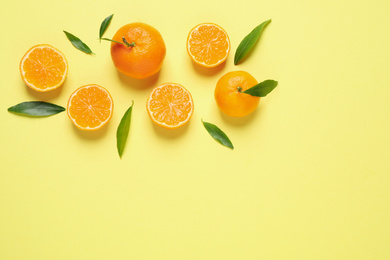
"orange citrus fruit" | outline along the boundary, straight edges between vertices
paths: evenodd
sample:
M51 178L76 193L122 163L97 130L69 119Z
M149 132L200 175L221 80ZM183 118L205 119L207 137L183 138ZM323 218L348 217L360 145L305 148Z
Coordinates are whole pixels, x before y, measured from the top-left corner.
M94 84L89 84L91 85L86 85L79 88L73 92L69 99L67 107L67 112L69 117L76 127L82 130L87 130L91 131L100 129L110 120L113 112L113 101L111 96L109 92L104 88L98 85Z
M49 91L57 88L63 84L67 76L68 68L68 63L63 53L54 47L47 44L42 44L34 46L28 50L21 60L19 68L20 70L21 76L26 85L35 90L41 92Z
M217 83L214 94L216 102L221 111L230 116L235 117L243 117L249 114L254 111L257 107L260 100L260 97L251 96L251 95L243 93L246 90L254 86L258 83L255 78L248 73L244 71L233 71L235 72L230 72L221 77Z
M224 62L227 58L230 51L230 41L228 35L224 29L217 25L212 23L204 23L198 25L191 30L188 36L187 41L187 52L194 62L202 66L207 67L215 67Z
M148 98L147 103L147 110L150 117L153 122L158 125L168 129L174 129L182 126L186 124L190 119L193 113L194 105L192 97L189 91L185 89L182 85L175 83L165 83L153 89Z
M125 25L118 30L112 40L123 43L122 44L111 42L111 56L114 64L117 70L130 77L138 79L144 79L157 73L161 68L166 52L166 46L160 33L153 27L144 23L136 22L138 23L132 23Z

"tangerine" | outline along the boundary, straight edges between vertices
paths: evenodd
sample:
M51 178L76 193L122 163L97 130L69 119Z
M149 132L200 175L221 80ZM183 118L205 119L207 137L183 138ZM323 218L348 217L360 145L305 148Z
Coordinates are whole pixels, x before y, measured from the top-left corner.
M41 44L34 46L28 50L21 60L19 68L22 78L26 85L35 90L41 92L46 92L57 88L63 84L67 76L68 68L68 64L64 54L53 46L46 44Z
M111 118L113 111L113 101L111 96L109 92L104 88L98 85L94 84L89 84L81 87L75 90L70 97L68 103L67 108L67 112L69 117L76 127L82 130L92 131L93 130L97 130L103 127Z
M243 117L253 112L257 107L261 97L256 97L242 92L254 86L258 83L256 79L251 75L247 72L243 71L233 71L235 72L230 72L221 77L217 83L214 94L216 102L220 110L226 114L233 117Z
M211 23L203 23L194 27L190 32L187 39L187 51L192 60L196 63L204 67L215 67L224 62L227 58L230 51L230 41L228 35L225 30L221 27L215 24Z
M114 42L111 43L111 56L114 64L118 71L130 77L138 79L143 79L151 76L155 74L160 70L166 54L166 46L160 33L153 27L144 23L138 22L136 23L131 23L123 26L117 31L113 38Z
M194 108L194 104L190 92L181 85L176 83L165 83L153 89L148 98L147 103L147 110L152 122L162 127L169 129L174 129L182 126L188 123L193 113Z

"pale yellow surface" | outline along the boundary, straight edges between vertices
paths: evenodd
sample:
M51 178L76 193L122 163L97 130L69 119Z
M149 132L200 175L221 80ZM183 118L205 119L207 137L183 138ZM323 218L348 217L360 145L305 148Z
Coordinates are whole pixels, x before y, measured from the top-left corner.
M297 259L390 260L390 121L389 117L390 107L390 4L388 0L356 1L279 0L273 1L219 1L201 0L194 2L178 0L154 1L92 1L66 0L2 1L1 14L0 120L1 165L0 182L0 260L56 259L127 260L282 260ZM113 13L114 17L105 37L112 37L118 28L126 23L141 21L156 27L161 33L167 46L167 55L159 76L145 81L131 80L117 73L111 61L109 50L110 43L97 41L101 20ZM78 87L90 83L100 84L109 90L115 102L113 118L106 128L96 133L84 133L75 128L65 113L42 119L27 118L8 113L7 108L23 101L42 100L65 106L71 93ZM276 79L280 85L268 96L262 99L256 113L243 119L232 119L220 114L213 97L214 85L222 75L233 70L246 70L259 80ZM50 44L63 51L69 61L69 75L63 87L54 93L42 94L29 90L22 81L18 69L20 59L31 46L42 43ZM153 126L146 112L145 103L152 87L167 81L181 83L192 93L196 110L188 126L175 132ZM213 22L223 27L231 38L232 50L224 67L210 71L193 65L185 49L187 35L191 28L202 22ZM272 19L255 49L243 63L233 66L234 53L242 38L256 26L267 19ZM122 159L117 154L115 133L121 118L133 99L135 103L129 138ZM202 126L201 119L216 124L227 133L236 147L233 151L216 143ZM76 50L65 37L63 29L83 39L97 55L91 56Z

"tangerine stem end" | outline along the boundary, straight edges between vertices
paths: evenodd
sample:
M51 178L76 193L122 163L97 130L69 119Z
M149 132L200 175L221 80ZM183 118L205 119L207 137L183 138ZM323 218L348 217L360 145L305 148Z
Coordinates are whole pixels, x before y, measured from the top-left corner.
M126 37L122 37L122 41L124 42L127 47L134 47L135 46L135 42L134 41L131 43L128 42L125 38Z

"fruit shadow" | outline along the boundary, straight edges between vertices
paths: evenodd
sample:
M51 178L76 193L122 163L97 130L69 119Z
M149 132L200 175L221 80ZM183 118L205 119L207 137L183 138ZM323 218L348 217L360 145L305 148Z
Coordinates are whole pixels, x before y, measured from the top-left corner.
M41 92L34 90L26 85L27 84L24 84L28 94L33 97L39 100L40 101L46 101L57 98L61 93L63 88L67 86L66 80L61 86L53 90L52 90L45 92Z
M118 71L117 72L119 78L121 82L124 85L132 87L132 88L140 90L147 89L155 85L156 85L157 82L159 78L161 70L160 71L153 75L147 78L143 79L135 79L128 76Z
M191 122L189 122L183 126L180 127L176 129L166 129L151 122L151 123L156 134L160 137L166 139L175 139L183 136L188 130L190 123Z
M78 128L72 123L70 121L70 123L72 126L73 130L80 139L87 140L95 140L100 139L107 135L108 130L109 126L109 123L104 126L100 129L93 131L88 131L82 130Z
M211 68L204 67L198 64L193 61L191 61L194 69L198 74L205 76L212 76L217 74L224 69L225 65L226 65L226 61L215 67Z
M232 117L227 115L220 110L219 111L222 118L225 122L233 126L237 126L238 127L246 125L252 122L256 117L260 117L262 112L262 107L260 104L255 111L248 115L243 117Z

